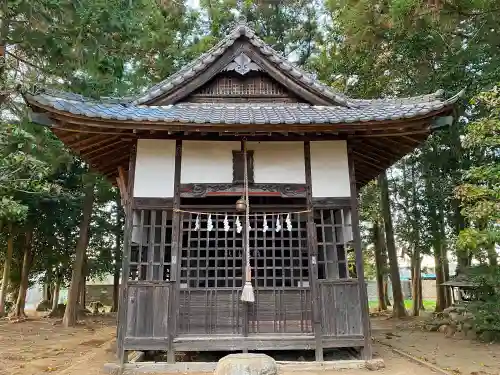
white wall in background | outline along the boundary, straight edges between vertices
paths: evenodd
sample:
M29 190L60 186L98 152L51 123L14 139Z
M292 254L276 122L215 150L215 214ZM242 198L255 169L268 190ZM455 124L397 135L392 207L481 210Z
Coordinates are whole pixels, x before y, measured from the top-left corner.
M349 172L347 154L347 142L342 140L337 141L314 141L310 142L311 154L311 166L312 188L312 193L314 197L349 197L350 193Z
M143 139L139 139L137 145L137 151L135 172L134 185L134 197L159 197L164 198L169 197L173 197L174 189L174 181L175 158L176 140Z

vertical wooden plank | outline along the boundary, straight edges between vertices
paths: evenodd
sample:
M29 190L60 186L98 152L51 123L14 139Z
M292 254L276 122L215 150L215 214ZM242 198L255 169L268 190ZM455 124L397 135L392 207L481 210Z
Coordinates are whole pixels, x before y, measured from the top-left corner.
M254 219L254 239L253 250L254 258L253 269L254 293L256 301L251 307L252 314L253 320L252 318L251 331L253 333L255 333L255 329L256 321L255 316L258 315L258 283L259 281L257 264L258 260L258 255L259 250L258 243L258 220L257 213L254 213L253 217ZM249 329L250 332L250 326Z
M137 299L137 309L136 332L136 336L141 337L152 337L153 333L153 322L154 318L153 311L153 290L155 287L151 285L145 286L141 285L138 290Z
M335 218L334 211L333 209L329 209L331 224L332 238L331 236L332 246L332 256L334 263L334 277L332 278L338 279L339 277L339 264L337 246L337 239Z
M167 362L171 363L175 363L175 352L173 348L173 340L176 334L177 326L177 320L179 305L179 291L178 274L180 262L178 261L179 257L179 250L181 237L180 234L180 224L181 214L177 211L180 207L180 186L181 170L182 148L182 140L176 140L176 149L174 171L174 191L172 221L171 263L170 278L172 283L173 292L171 295L171 299L169 315L169 324L167 325L168 333Z
M161 228L160 251L160 280L165 281L164 276L165 258L165 250L166 234L167 216L167 212L166 210L162 210Z
M189 271L190 253L191 249L192 233L194 226L194 221L195 219L193 213L183 213L181 219L182 227L180 230L181 236L183 236L183 232L187 229L187 242L185 245L187 250L186 263L186 279L182 280L182 275L176 282L179 283L179 287L184 280L188 288L189 286ZM184 228L184 217L186 216L188 217L187 224L187 228ZM180 266L182 267L182 259L180 261ZM181 246L184 246L181 238ZM184 250L181 247L181 255ZM197 235L199 236L199 232ZM182 268L181 269L182 274Z
M307 209L310 210L307 214L307 232L308 246L309 262L310 286L312 298L311 304L313 319L313 323L316 342L316 361L323 361L323 351L321 319L319 314L320 304L318 292L318 284L317 245L316 230L314 222L312 198L311 156L309 141L304 141L304 148L305 171L306 189Z
M228 232L224 230L224 287L228 287L228 260L228 250L229 252L228 243L228 237L229 231L233 230L235 228L231 229L231 227ZM234 226L234 222L232 226L234 227ZM224 213L227 214L227 212Z
M247 259L247 253L245 247L247 241L246 237L248 232L247 227L249 223L244 215L242 215L243 219L242 222L243 228L242 232L243 236L242 256L243 261L242 262L242 271L243 279L242 284L244 285L246 281L246 273L245 271ZM247 337L249 333L249 315L250 303L243 303L243 336ZM244 160L244 153L246 140L241 140L241 150L242 160ZM248 352L248 349L244 348L243 351L244 353Z
M298 242L299 246L298 250L299 258L299 280L300 284L296 285L302 287L303 287L303 269L302 248L302 233L301 214L299 214L298 219L298 231L299 229L298 236Z
M152 210L149 212L150 218L150 228L148 245L147 264L148 262L147 269L147 280L153 280L153 267L154 251L155 237L156 227L155 229L156 221L156 210Z
M128 291L129 271L129 261L131 245L132 225L132 205L134 194L134 183L136 158L137 142L132 147L129 160L128 181L127 189L128 191L127 198L125 202L125 222L123 242L122 270L120 292L120 298L117 327L117 354L120 364L124 364L126 360L125 350L123 346L127 328Z
M290 215L291 217L292 225L292 229L289 233L289 262L290 287L294 289L294 269L293 254L296 249L293 245L294 244L293 231L297 230L298 232L301 228L298 228L299 223L297 221L297 227L293 227L294 224L292 215Z
M136 330L137 308L137 287L130 287L128 290L129 294L128 301L128 310L126 326L126 337L136 337Z
M322 236L322 242L323 262L325 263L320 264L318 263L318 267L321 266L323 269L324 275L324 279L329 279L330 275L328 273L328 263L327 246L326 244L327 242L325 230L324 209L319 209L320 215L321 234Z
M342 228L341 226L342 233L343 247L344 259L343 261L345 269L346 275L346 279L350 278L349 272L348 261L347 251L348 247L347 243L347 239L346 224L345 215L346 211L343 207L340 211L341 222ZM339 268L341 263L342 262L339 262ZM351 225L351 232L352 230L352 223ZM356 264L356 268L358 271L358 268ZM356 200L356 206L357 204L357 198ZM356 253L356 257L357 259L357 255ZM352 206L352 201L351 204Z
M152 306L153 320L153 330L152 337L167 337L168 333L168 320L169 298L169 284L159 284L152 287L153 289L153 302Z
M144 229L144 210L140 210L140 215L139 236L139 242L138 249L139 247L138 260L138 280L143 280L142 268L144 260L142 258L143 245Z
M363 257L361 245L361 239L359 225L359 220L357 194L355 175L355 170L352 146L348 140L348 159L350 183L351 201L351 221L354 247L355 249L356 267L358 280L358 286L361 310L364 340L363 358L367 360L372 358L372 348L368 301L366 284L364 276L363 261Z

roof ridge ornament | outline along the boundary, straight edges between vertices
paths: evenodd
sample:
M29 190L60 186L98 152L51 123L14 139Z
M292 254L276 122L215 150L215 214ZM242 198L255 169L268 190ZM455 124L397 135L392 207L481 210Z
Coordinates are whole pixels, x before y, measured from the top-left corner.
M238 19L238 24L242 24L246 25L247 23L247 19L246 15L242 14L239 14Z
M233 70L239 74L244 75L251 71L259 71L261 70L260 66L253 62L251 58L247 56L244 52L242 52L234 58L233 61L228 64L222 71L231 71Z

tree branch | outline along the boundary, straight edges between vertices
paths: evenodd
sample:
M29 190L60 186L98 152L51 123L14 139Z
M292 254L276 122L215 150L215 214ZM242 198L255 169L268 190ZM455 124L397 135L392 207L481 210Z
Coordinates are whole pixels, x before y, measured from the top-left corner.
M36 69L41 71L46 74L50 75L54 75L54 74L46 69L36 65L8 51L5 53L20 61L25 64L30 66Z

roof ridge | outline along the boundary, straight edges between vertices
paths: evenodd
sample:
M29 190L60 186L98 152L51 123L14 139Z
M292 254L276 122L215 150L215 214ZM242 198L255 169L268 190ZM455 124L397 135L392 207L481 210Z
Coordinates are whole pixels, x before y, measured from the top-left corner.
M75 93L53 88L47 87L35 89L33 95L41 95L50 96L55 98L78 102L84 102L98 104L127 104L130 98L116 97L101 97L97 99L87 96L81 94Z
M179 70L160 82L154 85L143 93L135 97L129 104L142 104L159 96L171 90L192 77L199 71L203 69L226 51L236 40L242 36L246 36L249 40L251 44L260 49L263 54L268 57L270 61L280 69L308 86L316 92L339 104L344 104L349 106L350 98L328 86L313 77L313 74L291 62L279 52L263 41L248 24L246 21L239 21L234 28L231 29L224 38L206 52L190 62Z
M444 89L439 89L432 93L413 96L403 97L392 97L372 99L356 99L352 98L350 101L353 107L360 108L366 106L382 105L393 104L403 105L408 104L425 103L435 101L439 101L439 99L443 97L444 93Z

